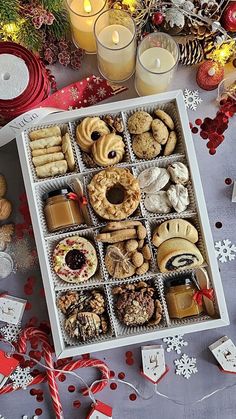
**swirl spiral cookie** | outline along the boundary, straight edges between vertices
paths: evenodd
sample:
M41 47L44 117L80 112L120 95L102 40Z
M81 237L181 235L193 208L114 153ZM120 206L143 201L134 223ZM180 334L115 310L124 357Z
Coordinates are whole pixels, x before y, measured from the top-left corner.
M102 136L110 133L110 131L108 127L105 122L98 117L87 117L77 126L76 131L76 140L81 149L85 152L90 152L95 140L96 141Z
M94 176L88 186L88 189L90 202L95 212L102 218L110 220L123 220L130 216L137 208L141 199L141 193L138 181L131 173L128 169L113 167L101 171Z
M86 239L82 237L76 236L68 237L59 242L55 248L53 254L53 264L54 270L59 277L66 282L75 283L79 283L87 280L94 275L97 268L98 262L96 251L93 245Z
M103 136L95 142L92 146L92 153L94 161L100 166L108 166L116 164L121 161L124 155L125 151L125 145L121 136L114 134L116 133L112 133Z

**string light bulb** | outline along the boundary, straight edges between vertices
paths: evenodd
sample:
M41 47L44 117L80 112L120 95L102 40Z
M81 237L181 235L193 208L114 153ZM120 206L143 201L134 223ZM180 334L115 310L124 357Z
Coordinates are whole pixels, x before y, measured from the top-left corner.
M236 43L233 39L232 41L224 43L223 43L215 48L207 57L208 58L224 66L226 64L233 54L235 50L235 47Z
M9 38L14 41L16 41L18 36L19 28L19 27L15 22L11 22L11 23L6 24L2 26L2 31L1 31L6 41Z
M136 8L137 4L137 0L122 0L122 4L129 7L129 10L132 12L134 12Z

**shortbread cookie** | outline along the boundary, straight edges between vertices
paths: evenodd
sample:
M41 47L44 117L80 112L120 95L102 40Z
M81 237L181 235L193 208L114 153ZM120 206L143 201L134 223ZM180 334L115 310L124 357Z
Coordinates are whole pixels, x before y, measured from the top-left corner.
M81 149L86 152L90 152L92 147L94 143L94 141L96 141L102 136L110 133L110 131L108 127L105 122L98 117L87 117L82 120L82 122L77 126L76 131L76 140Z
M163 121L166 126L171 130L174 130L174 123L171 117L164 111L160 109L156 109L154 112L157 117L162 121Z
M152 242L156 247L160 246L162 242L172 238L183 238L195 244L198 240L198 232L196 228L192 224L186 220L182 219L176 219L174 220L169 220L164 222L157 227L154 231L153 235Z
M168 172L165 168L160 168L159 171L159 173L156 179L148 186L144 188L143 187L143 192L147 193L148 194L155 194L162 189L168 184L170 177L169 173Z
M12 206L11 202L8 199L2 198L0 200L0 221L2 221L6 220L10 217L12 210Z
M165 145L167 141L169 136L169 132L166 126L162 121L158 119L154 119L152 122L152 126L151 126L154 139L159 143L163 145L164 143Z
M150 114L144 111L136 111L128 120L128 129L131 134L141 134L146 132L150 130L151 128L152 121L153 119Z
M165 146L164 152L164 156L168 156L172 154L176 146L177 142L177 136L175 132L176 131L171 131L168 138L167 142Z
M71 237L67 237L66 239L61 240L55 248L53 254L53 268L56 273L63 281L73 283L78 283L83 282L87 280L95 274L97 267L98 261L95 248L88 240L82 237L76 236Z
M138 158L147 160L152 159L156 157L160 154L161 150L161 145L154 139L153 135L149 132L148 132L143 133L138 135L134 135L132 139L132 146L134 153Z
M120 242L110 246L106 250L105 260L104 258L106 268L109 274L114 278L122 279L130 277L135 274L136 267L132 263L132 253L127 253L125 242Z
M159 246L157 254L157 263L161 273L163 273L179 269L183 269L196 267L202 265L203 261L203 258L199 250L196 245L185 239L181 238L172 238L164 242Z
M103 167L114 165L120 162L123 158L125 151L125 145L123 140L121 136L114 134L116 133L113 133L102 136L92 145L91 153L92 151L93 160L100 166L105 166Z
M163 214L167 214L171 212L172 206L168 198L166 191L160 191L156 193L151 195L147 194L144 201L145 208L150 212L154 213Z
M62 152L64 153L66 161L67 161L68 167L71 172L75 170L75 161L72 147L70 137L68 133L66 133L62 138Z
M138 176L138 179L140 187L142 191L142 192L146 192L146 190L158 177L161 171L159 167L152 167L142 171Z
M101 233L96 236L96 240L99 241L107 243L115 243L123 241L137 238L137 233L136 229L132 228L127 228L127 229L109 232L103 233Z
M112 167L101 171L99 173L95 174L87 188L88 189L90 202L95 212L102 218L110 220L123 220L130 216L137 208L141 199L141 193L138 181L131 173L128 169L125 169L116 167ZM119 190L122 192L122 196L118 203L113 203L108 200L107 194L112 192L112 190L116 192L116 198Z
M188 192L187 188L180 184L175 184L177 185L171 185L167 192L168 199L175 210L175 211L179 213L185 211L190 203Z
M142 224L141 223L140 221L133 220L129 220L131 221L124 221L110 222L104 227L103 227L101 231L104 232L114 231L123 229L127 229L134 228Z
M47 154L41 156L33 157L32 160L35 167L42 166L48 163L59 161L64 159L64 156L62 152L57 153Z
M169 165L167 169L170 175L171 179L174 183L179 184L185 185L188 183L189 179L189 172L187 167L184 163L180 162L176 162Z
M58 161L46 164L42 166L36 167L36 173L39 178L44 178L64 174L67 172L68 166L66 160L62 160Z
M57 153L62 152L62 147L60 146L55 146L53 147L46 148L44 149L40 149L32 150L32 157L37 157L42 156L48 154Z
M51 136L53 137L49 137L33 141L34 142L30 142L30 146L31 150L42 149L47 149L51 147L58 146L62 144L62 140L61 136Z
M61 136L61 130L59 126L52 126L52 127L40 129L35 131L31 131L29 134L30 140L33 141L45 138L56 136Z

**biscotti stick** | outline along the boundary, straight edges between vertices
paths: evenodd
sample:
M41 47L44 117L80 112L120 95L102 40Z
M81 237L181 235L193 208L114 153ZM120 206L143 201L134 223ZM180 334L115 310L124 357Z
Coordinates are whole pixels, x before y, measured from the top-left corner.
M60 160L60 161L49 163L42 166L36 167L36 172L38 177L40 178L44 178L52 176L60 175L61 174L65 174L67 171L68 166L66 160Z
M42 166L48 163L49 163L62 160L64 159L64 156L62 152L58 152L60 153L45 154L47 155L35 157L32 159L35 167Z
M36 140L30 143L30 146L31 150L41 149L48 148L55 146L61 145L62 143L62 138L59 136L53 136L48 138L40 139Z
M32 156L35 157L36 157L48 154L57 153L62 151L62 147L60 146L55 146L53 147L46 148L44 149L40 149L32 150Z
M34 131L30 132L29 135L31 141L35 141L36 140L53 136L60 136L61 134L61 132L60 127L57 126L53 126L53 127L41 129Z

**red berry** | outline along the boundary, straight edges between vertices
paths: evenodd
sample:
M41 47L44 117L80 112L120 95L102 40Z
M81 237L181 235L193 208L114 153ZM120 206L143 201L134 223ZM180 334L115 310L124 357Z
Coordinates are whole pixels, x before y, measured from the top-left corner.
M161 25L162 21L163 23L164 18L163 14L160 12L155 12L152 17L152 22L153 20L154 25L159 26L157 25Z

